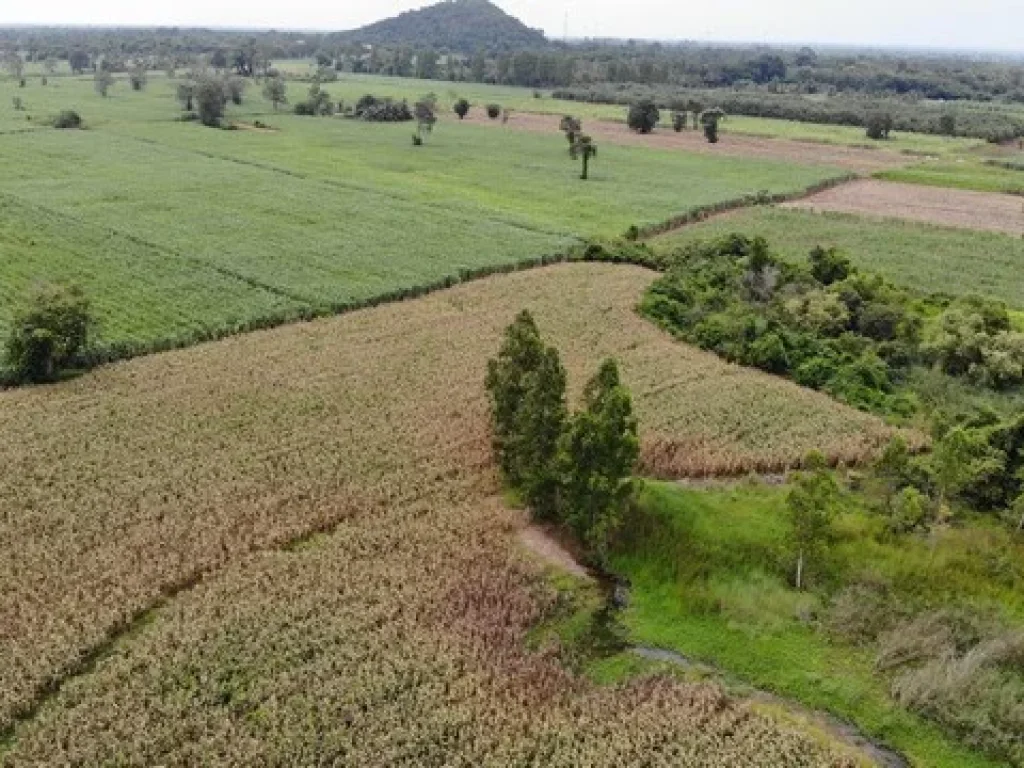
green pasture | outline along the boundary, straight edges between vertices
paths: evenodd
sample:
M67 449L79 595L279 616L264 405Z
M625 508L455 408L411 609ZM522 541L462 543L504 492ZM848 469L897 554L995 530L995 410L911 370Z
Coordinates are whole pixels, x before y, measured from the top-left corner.
M832 639L822 627L829 604L829 592L859 580L888 583L907 602L991 612L1016 625L1024 615L1021 599L1014 589L1022 575L1019 568L1001 584L995 582L977 553L982 546L994 552L1013 546L1008 532L979 526L948 532L939 542L912 538L886 543L878 537L880 521L848 499L837 526L838 540L826 563L816 562L818 575L827 569L829 577L803 593L793 589L786 578L793 564L785 543L785 488L757 486L691 492L670 484L647 482L626 529L613 569L629 579L633 591L624 617L631 642L675 651L719 669L723 674L852 721L867 734L909 756L912 765L933 768L984 768L1000 764L968 749L932 723L898 705L889 694L886 679L874 669L872 650Z
M8 256L0 266L0 322L10 315L13 298L34 280L72 280L84 284L98 311L101 342L112 343L175 337L195 329L232 328L305 308L326 311L458 275L556 253L580 237L621 235L629 226L660 222L689 209L762 191L795 192L841 172L835 169L616 146L602 146L589 182L582 182L560 134L544 135L448 122L440 123L423 148L411 146L411 125L381 125L337 118L309 118L272 110L253 85L241 107L229 106L228 117L240 130L216 130L180 120L174 82L155 72L144 92L135 92L120 78L105 99L95 92L91 78L54 78L49 86L0 84L0 104L15 91L24 98L25 112L0 111L0 194L11 214L0 244ZM57 131L46 120L65 107L80 111L87 130ZM151 295L166 283L173 319ZM39 244L25 257L24 232L37 231ZM192 293L186 285L205 280L209 290ZM289 97L297 99L306 86L292 82ZM211 300L222 284L232 299ZM273 129L250 130L256 118ZM84 232L70 248L67 233ZM121 279L143 271L146 280ZM160 270L143 268L157 258Z

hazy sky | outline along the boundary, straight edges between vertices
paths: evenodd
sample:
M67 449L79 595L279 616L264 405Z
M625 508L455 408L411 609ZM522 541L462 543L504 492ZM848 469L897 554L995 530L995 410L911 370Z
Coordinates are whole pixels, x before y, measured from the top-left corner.
M731 41L810 42L990 49L1024 53L1024 0L709 0L497 0L505 10L554 37L562 37L567 11L569 35ZM422 0L171 0L148 2L137 0L50 0L44 3L0 0L0 24L27 23L277 27L282 28L348 29L428 3Z

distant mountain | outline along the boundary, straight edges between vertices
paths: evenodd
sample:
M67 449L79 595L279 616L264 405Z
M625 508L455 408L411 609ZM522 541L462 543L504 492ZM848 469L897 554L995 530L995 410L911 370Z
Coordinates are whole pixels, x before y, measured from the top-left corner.
M532 29L487 0L444 0L437 4L417 10L405 12L395 17L377 22L359 29L341 33L339 37L347 41L377 45L406 45L439 49L445 48L469 54L480 49L491 50L505 50L544 47L548 42L540 30Z

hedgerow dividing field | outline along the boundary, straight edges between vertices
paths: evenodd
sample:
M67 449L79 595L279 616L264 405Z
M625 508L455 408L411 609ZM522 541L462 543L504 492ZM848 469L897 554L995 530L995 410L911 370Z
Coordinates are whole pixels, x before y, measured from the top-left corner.
M142 616L147 619L19 729L7 762L18 766L43 757L93 765L118 754L132 763L208 759L230 743L234 763L272 756L303 762L296 749L328 748L311 729L360 763L416 762L436 753L417 749L461 749L495 765L524 748L566 764L584 755L608 765L639 747L704 751L707 765L758 765L789 748L810 766L823 762L818 751L788 737L750 751L759 721L721 704L715 716L671 685L645 682L619 695L586 691L546 660L521 655L519 638L544 604L528 572L509 564L515 515L485 500L498 489L491 465L482 374L506 324L523 307L533 310L545 335L561 349L575 394L603 356L616 355L635 397L645 443L669 436L707 455L677 455L676 469L714 470L708 461L797 462L811 446L839 455L882 443L889 431L877 420L775 378L726 365L714 357L679 345L634 314L633 307L654 274L636 267L578 263L479 280L426 298L244 336L109 367L64 384L0 394L0 510L0 731L37 704L41 692L81 670L84 661ZM602 736L570 720L582 711L604 712L612 730ZM338 533L272 555L266 552L336 527ZM444 723L464 734L481 734L457 745ZM707 728L690 727L698 709L707 715ZM151 616L147 610L183 590ZM190 747L188 733L206 735ZM590 734L581 746L572 734Z
M817 246L840 248L859 266L879 273L905 286L925 291L958 295L978 294L998 298L1015 307L1024 307L1024 283L1018 277L1024 270L1024 241L1004 234L954 229L907 221L871 219L842 213L819 212L762 206L738 211L669 233L652 241L657 249L672 249L698 240L715 238L737 232L752 236L764 236L781 257L796 262L805 262L811 249Z
M145 350L261 325L302 313L339 311L381 297L417 290L463 274L529 261L561 251L576 238L622 234L629 226L654 224L695 207L761 192L795 192L840 173L835 169L616 146L604 147L589 182L582 184L560 133L540 136L445 122L421 149L411 146L409 127L275 114L251 86L244 106L229 108L229 119L246 125L258 116L274 129L219 131L180 121L173 82L155 74L145 92L134 92L120 79L105 100L94 92L90 78L57 77L45 88L34 80L24 89L0 82L0 104L15 91L25 100L25 113L6 112L0 131L0 195L12 213L12 229L0 247L15 256L27 247L18 232L39 227L39 242L26 259L6 258L0 263L0 335L12 301L33 280L80 280L98 309L98 345ZM193 301L181 301L180 286L207 277L209 286L228 285L224 306L211 305L200 295ZM136 274L161 253L162 267L134 285L93 268L98 261L115 259L125 273ZM60 132L44 126L44 120L68 106L80 110L88 130ZM76 248L57 246L70 231L91 231ZM301 98L307 84L291 83L291 98ZM153 292L166 285L166 296L154 301Z

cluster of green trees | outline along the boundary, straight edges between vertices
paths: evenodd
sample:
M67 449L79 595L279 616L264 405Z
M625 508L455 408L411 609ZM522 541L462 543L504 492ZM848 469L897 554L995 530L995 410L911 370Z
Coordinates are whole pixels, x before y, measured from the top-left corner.
M416 118L406 100L398 101L388 98L379 98L370 94L366 94L358 100L353 111L356 118L372 122L409 122Z
M6 343L6 362L10 377L14 383L38 383L54 380L65 369L78 365L80 356L87 346L89 334L93 324L89 303L83 292L75 286L43 284L34 287L20 307L16 309Z
M881 132L899 131L981 138L995 143L1024 136L1024 110L994 103L959 102L942 104L904 97L846 94L824 98L809 98L802 94L757 90L697 89L629 84L617 85L607 83L554 90L554 98L592 103L631 105L643 100L654 101L660 108L679 111L688 110L687 103L715 104L729 114L790 120L821 124L846 125L870 128L880 118L884 121Z
M617 364L607 359L584 389L582 409L570 415L566 402L566 375L556 348L545 345L530 313L524 310L506 331L498 357L489 361L486 382L491 404L494 450L499 468L508 485L522 495L536 520L566 526L577 538L595 564L605 566L610 546L633 490L631 475L640 451L630 395L620 382Z
M674 253L668 272L652 285L643 302L643 312L673 333L729 360L791 378L802 385L825 391L856 407L906 419L920 411L920 402L909 383L913 369L923 367L981 389L1003 393L1024 386L1024 334L1013 331L1006 306L998 302L974 297L953 301L942 297L913 295L876 275L856 270L845 256L833 249L815 248L805 265L786 264L770 254L765 240L734 235L709 244L698 244Z
M229 102L238 105L242 104L247 83L244 79L229 75L220 76L204 71L190 72L185 81L178 84L176 95L188 119L197 119L208 127L220 127L226 107Z

